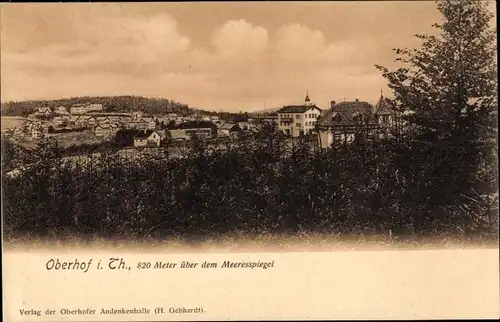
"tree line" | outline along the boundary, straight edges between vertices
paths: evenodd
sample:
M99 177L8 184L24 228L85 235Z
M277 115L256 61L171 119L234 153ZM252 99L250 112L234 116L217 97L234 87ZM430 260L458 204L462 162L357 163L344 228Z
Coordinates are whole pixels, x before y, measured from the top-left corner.
M82 97L76 97L53 100L38 100L1 103L2 116L26 116L32 113L39 107L47 106L54 110L56 107L63 106L69 109L72 105L89 103L102 104L105 112L120 112L141 111L148 114L164 114L172 112L178 113L182 115L188 115L190 110L188 105L163 98L149 98L138 96L94 96L86 96Z

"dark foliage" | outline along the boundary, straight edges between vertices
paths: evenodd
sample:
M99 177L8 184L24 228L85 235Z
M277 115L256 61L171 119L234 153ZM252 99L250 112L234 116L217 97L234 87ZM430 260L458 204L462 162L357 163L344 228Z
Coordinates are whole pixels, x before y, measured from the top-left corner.
M242 136L237 140L219 147L207 146L206 142L194 139L182 158L168 158L169 149L159 149L160 155L148 155L147 150L138 158L125 160L116 152L102 153L98 156L90 156L85 164L75 165L64 158L57 147L39 149L30 152L31 163L25 163L24 170L18 176L4 176L4 227L6 238L29 235L35 237L94 236L132 238L165 238L174 236L188 239L218 236L229 233L262 234L326 233L333 234L384 234L420 236L440 234L495 235L495 222L490 222L485 211L472 213L461 208L463 198L455 193L458 188L451 185L442 185L441 191L433 191L432 202L429 202L428 180L447 180L448 168L454 161L450 159L437 159L441 154L431 156L424 162L417 158L407 142L388 139L372 139L360 140L325 151L315 152L310 138L303 137L291 144L271 126L253 136ZM423 171L436 174L422 176Z
M142 111L148 114L163 114L171 112L175 112L184 115L190 114L188 105L162 98L148 98L137 96L114 96L112 97L78 97L54 100L41 100L31 101L11 102L1 103L1 110L3 116L25 116L34 112L38 107L47 106L53 110L59 106L64 106L68 108L75 104L82 104L89 103L102 104L104 111L111 112Z

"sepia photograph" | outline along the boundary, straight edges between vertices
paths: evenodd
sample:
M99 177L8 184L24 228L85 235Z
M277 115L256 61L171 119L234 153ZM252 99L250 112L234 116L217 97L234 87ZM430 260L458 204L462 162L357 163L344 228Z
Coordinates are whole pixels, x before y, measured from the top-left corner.
M496 6L495 1L372 1L81 3L1 4L1 173L3 249L40 259L40 277L63 267L58 257L39 257L48 248L71 254L77 250L101 248L189 256L208 255L196 265L187 256L178 262L138 261L132 269L167 268L235 268L281 272L285 269L279 253L301 254L300 261L317 252L328 254L346 250L346 262L359 250L487 249L498 258L499 224L498 191L498 104ZM86 273L101 268L99 259L69 257L70 267ZM240 256L263 252L261 259L209 261L221 254ZM388 254L373 256L364 266L385 271ZM210 310L198 303L187 311L165 308L165 312L203 313ZM13 321L26 318L30 308L14 306ZM405 253L403 262L420 262L423 271L432 267ZM378 318L384 315L341 315L331 314L343 318ZM137 288L156 283L133 276ZM10 267L29 264L12 254ZM117 255L116 267L131 270ZM132 314L149 314L150 308L139 308ZM56 311L73 319L66 307ZM118 311L102 308L109 318ZM486 272L496 268L488 261ZM282 315L263 316L274 320ZM305 318L296 312L291 318Z

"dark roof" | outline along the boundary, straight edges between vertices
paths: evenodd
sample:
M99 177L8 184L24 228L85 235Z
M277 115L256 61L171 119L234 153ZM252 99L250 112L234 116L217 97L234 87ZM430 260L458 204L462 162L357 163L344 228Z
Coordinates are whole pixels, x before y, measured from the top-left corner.
M221 130L240 130L240 128L238 124L235 124L227 123L222 125L218 128Z
M321 111L321 109L315 105L288 105L290 106L285 106L276 112L279 113L303 113L310 109L314 109L313 108L317 109Z
M334 124L348 124L353 122L353 118L358 115L363 115L367 121L374 121L375 119L373 114L373 110L372 105L367 102L360 101L356 100L357 101L349 101L341 102L335 105L330 109L323 111L322 112L318 120L318 125L328 126ZM340 120L334 120L335 116L340 116Z
M133 137L136 138L146 138L150 136L154 131L155 133L155 130L139 130L135 136Z
M374 114L379 115L387 115L394 114L394 109L393 111L392 105L386 98L381 95L381 96L375 107L375 111Z

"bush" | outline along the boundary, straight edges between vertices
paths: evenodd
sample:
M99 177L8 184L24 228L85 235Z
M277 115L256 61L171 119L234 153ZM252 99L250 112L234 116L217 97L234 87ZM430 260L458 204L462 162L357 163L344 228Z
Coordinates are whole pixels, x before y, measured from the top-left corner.
M250 235L267 234L384 234L419 236L463 232L469 235L490 233L496 236L490 229L496 225L477 204L474 213L462 210L463 198L453 195L456 187L440 184L441 194L436 196L429 195L429 179L436 184L448 178L447 168L453 161L438 153L424 162L410 140L369 139L339 146L325 151L316 151L313 141L306 136L291 144L273 128L266 128L252 136L244 136L220 146L209 145L204 141L194 139L181 158L169 158L169 148L158 149L155 156L146 151L136 158L124 160L117 151L104 152L97 156L91 154L85 164L75 165L63 158L58 148L48 141L30 153L30 160L37 160L17 176L4 178L4 224L6 238L17 236L81 236L124 237L136 239L178 237L187 239L211 237L237 233Z

